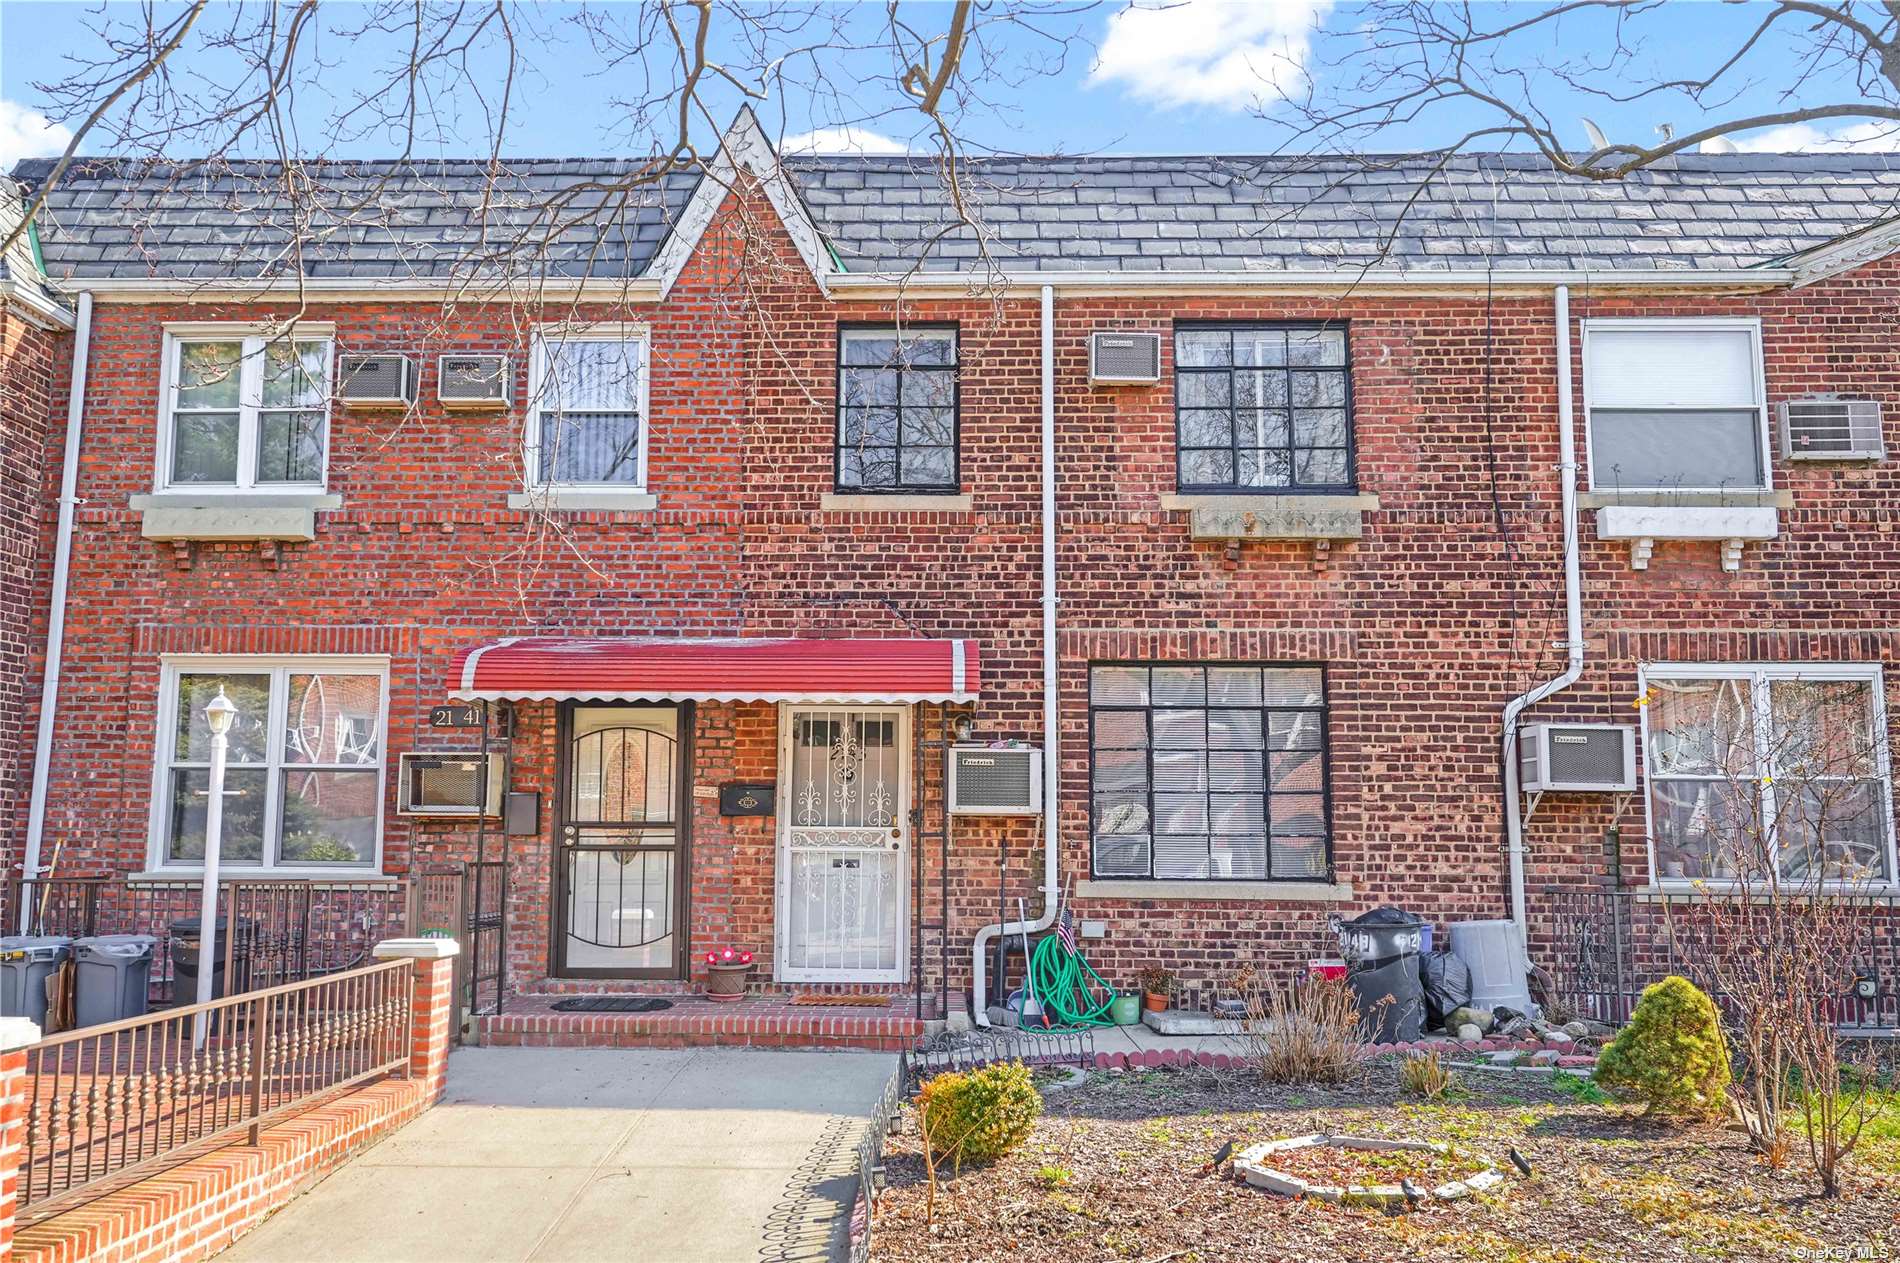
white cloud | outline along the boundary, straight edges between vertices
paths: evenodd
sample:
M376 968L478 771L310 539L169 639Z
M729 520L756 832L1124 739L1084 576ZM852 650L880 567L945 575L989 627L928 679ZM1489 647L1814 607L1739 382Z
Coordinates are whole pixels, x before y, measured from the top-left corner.
M1260 101L1283 97L1302 90L1311 36L1334 0L1131 0L1129 6L1111 15L1089 82L1119 83L1140 99L1165 106L1199 105L1238 110Z
M910 148L903 142L860 127L843 126L831 128L823 128L787 138L783 143L783 152L806 154L895 155L907 153Z
M1900 152L1900 124L1870 121L1852 124L1829 131L1804 123L1778 126L1731 138L1739 151L1747 152Z
M40 111L0 97L0 174L4 174L20 159L55 155L62 152L73 136L66 126L49 121Z

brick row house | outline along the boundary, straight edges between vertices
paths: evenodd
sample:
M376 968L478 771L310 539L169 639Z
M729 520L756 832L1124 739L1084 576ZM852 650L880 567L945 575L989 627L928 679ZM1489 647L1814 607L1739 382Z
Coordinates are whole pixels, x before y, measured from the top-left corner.
M311 167L332 216L295 230L265 167L79 163L39 214L34 275L14 274L8 383L3 778L9 863L156 880L193 875L204 845L204 703L221 688L241 707L222 832L225 864L259 879L402 876L443 860L506 859L507 989L516 996L700 988L708 950L750 949L766 990L892 991L924 1019L968 1011L993 980L996 943L1071 907L1091 961L1120 986L1151 961L1212 993L1244 962L1303 962L1326 944L1326 918L1391 902L1434 920L1524 919L1536 963L1558 970L1579 947L1552 891L1668 892L1723 878L1720 789L1692 757L1698 736L1820 680L1867 726L1882 724L1900 632L1898 478L1879 448L1796 450L1778 422L1789 401L1855 401L1854 418L1895 410L1900 177L1881 157L1693 156L1608 186L1562 180L1523 156L1461 158L1414 200L1424 164L1197 158L983 160L970 173L984 232L957 227L930 163L904 158L778 158L744 115L707 173L625 188L627 163L515 162L483 212L481 163ZM1598 792L1523 793L1505 744L1549 723L1632 758L1635 780ZM1895 881L1893 802L1884 758L1816 862L1863 893ZM474 804L483 748L492 753L491 817L442 816L433 807ZM51 722L38 706L52 615L63 616ZM68 544L59 517L64 436L79 437ZM548 191L581 188L586 214L550 227Z

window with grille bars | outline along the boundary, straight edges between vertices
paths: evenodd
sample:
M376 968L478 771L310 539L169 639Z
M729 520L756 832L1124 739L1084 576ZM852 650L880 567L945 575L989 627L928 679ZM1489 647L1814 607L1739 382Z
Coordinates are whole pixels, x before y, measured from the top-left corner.
M1178 438L1178 484L1180 491L1224 493L1269 492L1340 493L1354 487L1349 368L1346 333L1338 326L1234 325L1180 325L1175 332L1175 371Z
M1332 873L1324 671L1317 665L1202 664L1096 664L1090 675L1092 871L1097 878L1181 880L1324 880Z
M907 325L903 327L842 327L839 342L836 490L846 493L955 493L960 489L959 452L958 334L954 327Z

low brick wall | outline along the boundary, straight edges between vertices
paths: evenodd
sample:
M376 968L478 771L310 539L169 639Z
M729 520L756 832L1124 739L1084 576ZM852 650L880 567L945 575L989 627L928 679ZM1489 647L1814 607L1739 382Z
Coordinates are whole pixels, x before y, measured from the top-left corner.
M223 1249L339 1165L426 1110L443 1092L455 1005L452 956L415 959L412 1045L406 1077L371 1083L278 1118L263 1128L254 1147L241 1130L217 1148L16 1230L20 1122L26 1097L25 1052L0 1053L0 1162L0 1263L190 1263ZM379 945L378 956L411 955L412 942Z

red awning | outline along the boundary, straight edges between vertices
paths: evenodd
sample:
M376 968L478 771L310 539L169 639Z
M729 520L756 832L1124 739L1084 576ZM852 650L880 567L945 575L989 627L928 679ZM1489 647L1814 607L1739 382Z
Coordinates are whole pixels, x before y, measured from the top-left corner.
M597 699L630 700L786 701L889 703L975 701L978 691L977 642L959 639L569 638L509 638L461 650L451 671L450 696L463 700Z

